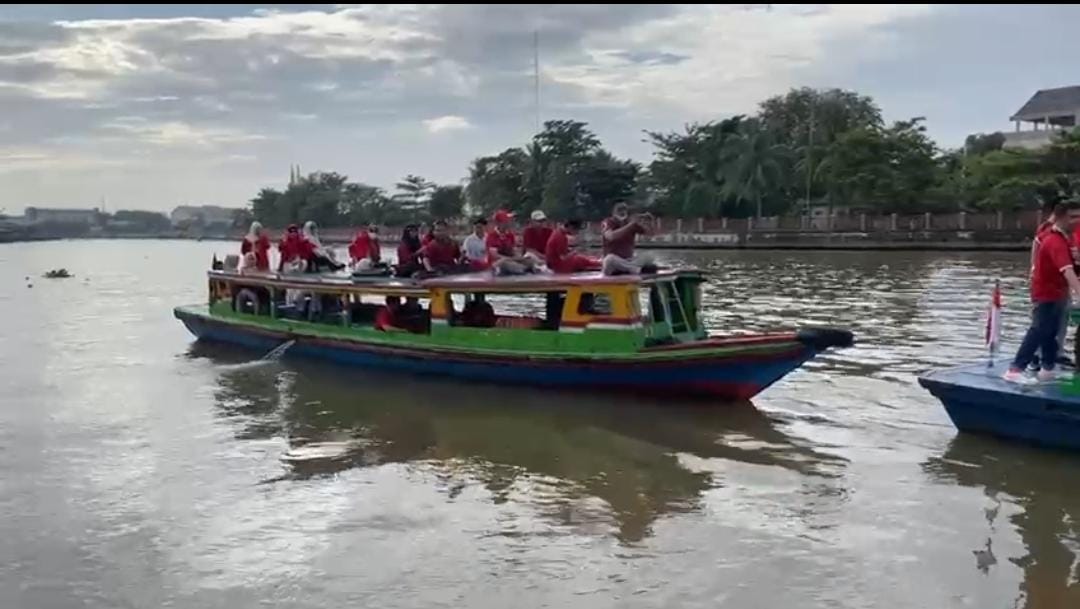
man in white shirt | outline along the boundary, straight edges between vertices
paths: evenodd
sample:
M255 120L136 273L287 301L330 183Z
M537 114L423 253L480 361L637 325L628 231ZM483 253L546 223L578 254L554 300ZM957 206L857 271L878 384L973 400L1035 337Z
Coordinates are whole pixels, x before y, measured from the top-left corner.
M486 270L490 267L488 260L488 250L486 244L487 221L485 217L479 216L474 219L473 226L474 230L463 242L462 247L465 258L472 269L477 271Z

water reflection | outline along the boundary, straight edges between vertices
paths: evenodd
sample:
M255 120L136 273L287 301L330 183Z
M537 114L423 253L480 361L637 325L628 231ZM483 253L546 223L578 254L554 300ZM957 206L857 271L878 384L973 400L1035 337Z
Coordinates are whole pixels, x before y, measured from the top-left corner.
M998 518L1003 502L1013 505L1019 510L1007 518L1015 527L1027 551L1023 557L1007 559L1023 570L1023 579L1015 606L1030 609L1080 607L1080 493L1070 484L1076 456L1008 444L990 439L961 434L953 440L944 454L927 460L923 465L924 470L942 480L983 489L991 502L982 515L992 524ZM989 537L984 547L973 550L977 568L985 572L997 562Z
M238 440L283 437L288 447L282 456L284 474L270 482L331 474L353 468L393 463L414 463L435 472L450 501L469 485L480 484L495 503L519 500L563 525L592 530L609 523L620 540L631 542L646 538L659 517L698 510L702 494L719 483L709 467L696 467L687 460L726 460L780 468L826 480L836 476L844 461L782 431L779 425L748 403L709 406L657 401L653 399L540 391L381 374L305 361L288 361L283 364L236 363L243 353L226 346L195 344L190 355L210 359L219 370L215 399L220 415L228 419Z

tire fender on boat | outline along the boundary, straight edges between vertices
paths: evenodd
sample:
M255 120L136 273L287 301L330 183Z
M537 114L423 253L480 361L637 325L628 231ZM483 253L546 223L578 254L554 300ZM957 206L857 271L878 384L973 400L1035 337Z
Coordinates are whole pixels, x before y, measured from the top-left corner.
M254 291L248 288L244 288L237 292L233 300L234 310L238 312L246 312L261 313L261 306L258 294Z
M836 347L851 347L854 343L854 336L852 332L847 330L836 328L805 328L798 330L796 336L799 341L817 351L823 351L829 348Z

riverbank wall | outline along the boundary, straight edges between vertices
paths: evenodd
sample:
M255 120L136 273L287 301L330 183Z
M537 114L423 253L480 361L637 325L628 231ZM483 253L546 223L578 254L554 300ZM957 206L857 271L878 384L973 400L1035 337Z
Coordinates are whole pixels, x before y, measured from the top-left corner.
M1030 248L1031 237L1042 218L1041 212L1023 212L976 214L961 213L951 214L886 215L850 214L827 216L795 216L735 219L679 219L657 218L651 234L639 238L639 247L646 249L722 250L727 249L987 251L1023 251ZM23 239L9 233L7 241L40 240L77 237L83 238L241 239L245 231L235 230L227 233L206 234L169 232L157 234L46 235L38 233ZM343 245L350 241L359 229L351 227L332 227L321 229L322 240L329 244ZM599 223L586 224L584 242L595 245L599 243ZM395 243L401 231L401 227L382 227L383 244ZM470 228L463 223L455 226L454 233L464 236ZM281 230L270 229L275 240Z

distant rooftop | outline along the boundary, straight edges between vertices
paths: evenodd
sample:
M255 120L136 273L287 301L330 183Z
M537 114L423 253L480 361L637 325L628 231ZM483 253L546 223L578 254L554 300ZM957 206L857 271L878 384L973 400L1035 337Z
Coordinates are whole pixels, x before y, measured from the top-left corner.
M1053 118L1061 116L1073 117L1080 113L1080 85L1039 90L1009 119L1013 121L1043 121L1049 117Z

